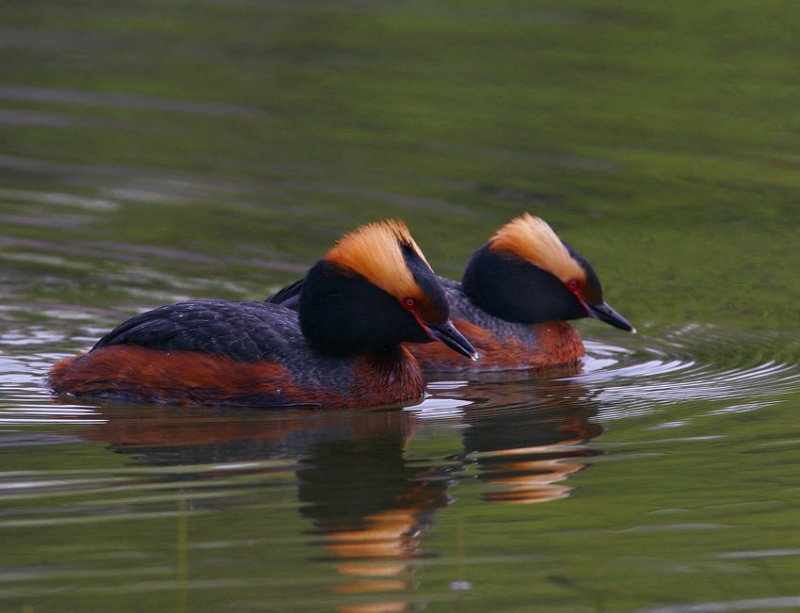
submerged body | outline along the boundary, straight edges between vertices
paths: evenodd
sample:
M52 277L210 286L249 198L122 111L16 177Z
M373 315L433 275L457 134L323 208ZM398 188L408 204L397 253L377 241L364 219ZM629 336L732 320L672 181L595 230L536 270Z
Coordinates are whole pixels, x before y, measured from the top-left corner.
M115 331L103 338L90 353L60 362L50 374L54 391L124 400L171 404L238 405L269 407L307 405L317 407L374 406L414 400L424 393L424 382L415 360L403 346L354 356L332 357L321 355L310 348L300 330L297 313L283 307L256 302L196 301L172 305L147 313L142 323L158 323L159 332L135 327L136 334ZM155 335L152 340L143 337L147 333Z
M218 404L266 407L305 406L339 408L387 405L419 399L425 390L418 362L401 343L441 341L464 356L474 357L474 350L451 324L445 293L403 225L387 223L368 225L347 235L307 274L305 291L296 311L278 305L261 302L195 301L164 306L129 319L100 340L87 354L58 363L50 372L50 386L55 392L126 400L189 405Z

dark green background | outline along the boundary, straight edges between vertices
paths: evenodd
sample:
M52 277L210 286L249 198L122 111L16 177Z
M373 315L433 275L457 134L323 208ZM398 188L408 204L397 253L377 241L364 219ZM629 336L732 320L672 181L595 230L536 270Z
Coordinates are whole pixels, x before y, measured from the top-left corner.
M5 3L0 31L0 314L2 480L18 495L0 502L0 608L16 611L105 610L311 610L387 600L384 595L331 592L343 580L304 508L325 508L325 495L302 503L296 468L308 461L354 499L376 490L391 507L425 475L449 484L450 506L438 508L391 599L432 611L475 610L619 611L686 603L798 597L797 359L800 354L800 123L798 77L800 4L790 0L676 2L604 1L517 2L279 1L27 1ZM578 391L541 391L535 383L477 381L455 391L432 390L433 400L473 399L460 418L419 421L403 455L396 426L383 424L364 451L351 427L359 416L249 416L280 428L319 418L306 438L353 443L362 455L350 467L341 448L311 453L295 439L276 450L216 444L189 457L131 449L94 436L88 418L116 423L149 414L146 407L99 410L49 399L42 380L54 359L79 351L130 312L188 297L259 298L299 275L343 232L362 222L402 216L437 272L457 278L466 259L498 226L525 210L541 216L594 264L610 303L638 327L637 338L581 321L595 360L609 352L615 365L577 378ZM464 449L463 432L508 432L520 427L503 412L520 411L522 424L537 429L547 393L557 398L554 422L565 423L579 412L605 432L579 444L589 468L570 476L571 498L537 505L489 505L486 469ZM243 457L259 465L254 477L224 472ZM211 427L241 416L210 412L195 418ZM452 589L457 580L470 581L472 590Z

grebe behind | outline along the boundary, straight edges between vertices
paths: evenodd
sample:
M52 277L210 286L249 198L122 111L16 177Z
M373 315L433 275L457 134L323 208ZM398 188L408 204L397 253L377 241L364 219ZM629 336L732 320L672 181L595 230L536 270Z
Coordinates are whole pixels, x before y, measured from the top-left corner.
M50 373L49 386L57 393L172 404L224 404L272 407L305 405L317 407L350 407L386 405L420 399L425 389L418 364L401 342L424 343L439 341L463 356L476 359L475 350L451 323L445 293L405 225L394 220L363 226L347 234L308 272L296 312L279 305L261 302L199 300L168 305L133 317L102 338L87 354L57 363Z

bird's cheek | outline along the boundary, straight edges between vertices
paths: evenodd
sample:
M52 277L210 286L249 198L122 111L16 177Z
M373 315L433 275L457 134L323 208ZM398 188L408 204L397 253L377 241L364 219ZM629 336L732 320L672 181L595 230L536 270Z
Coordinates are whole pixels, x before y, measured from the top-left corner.
M578 301L582 307L589 316L593 316L593 315L588 303L579 290L572 292L575 297Z

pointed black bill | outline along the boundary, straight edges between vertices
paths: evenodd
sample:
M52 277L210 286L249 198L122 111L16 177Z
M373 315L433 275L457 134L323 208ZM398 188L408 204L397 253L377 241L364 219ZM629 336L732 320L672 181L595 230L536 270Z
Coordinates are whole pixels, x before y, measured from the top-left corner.
M471 344L455 327L449 319L444 324L434 325L426 323L424 324L430 335L458 353L467 357L473 360L478 360L479 356L477 352Z
M589 314L594 317L617 328L635 333L636 329L623 317L607 304L605 302L593 305L588 305Z

